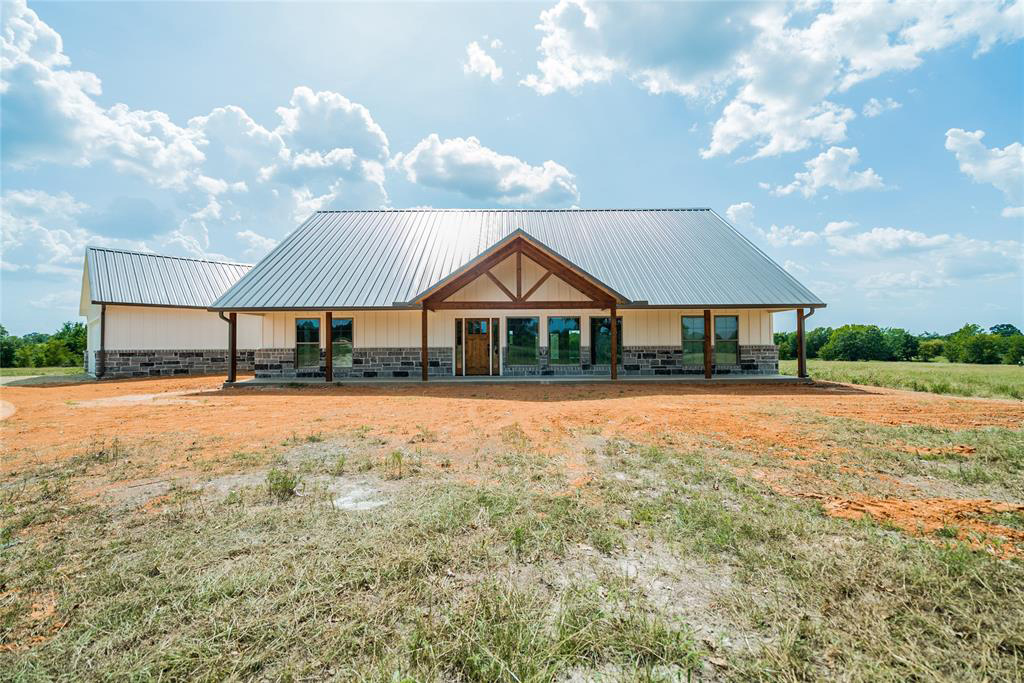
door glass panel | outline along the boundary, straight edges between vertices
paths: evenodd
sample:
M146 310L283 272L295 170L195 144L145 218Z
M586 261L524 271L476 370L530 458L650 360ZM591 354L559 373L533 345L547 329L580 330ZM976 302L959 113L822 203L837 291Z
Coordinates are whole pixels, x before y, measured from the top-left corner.
M554 364L580 364L580 342L581 338L580 321L579 317L549 317L548 322L549 350L549 363Z
M354 347L353 324L353 320L349 318L336 318L332 320L332 358L334 367L352 367L353 347Z
M491 350L492 356L491 375L500 375L500 323L498 318L491 319Z
M459 318L455 320L455 374L459 376L463 375L463 341L462 337L463 325L463 319Z
M591 317L590 321L591 343L591 364L608 365L611 361L611 335L610 318ZM622 333L622 317L616 317L617 331L617 358L621 365L622 359L623 338Z
M539 318L508 318L506 323L508 339L507 352L507 363L512 364L537 364L537 352L539 341Z

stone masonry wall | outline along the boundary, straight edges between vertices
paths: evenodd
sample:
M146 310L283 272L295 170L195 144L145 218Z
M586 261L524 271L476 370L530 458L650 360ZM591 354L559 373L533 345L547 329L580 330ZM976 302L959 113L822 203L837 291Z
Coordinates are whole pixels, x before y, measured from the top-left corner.
M353 351L352 367L334 367L334 377L338 379L353 378L418 378L420 374L420 348L358 348ZM703 375L703 364L693 365L682 364L682 348L671 346L628 346L623 348L619 376ZM609 365L591 365L589 347L581 347L581 362L573 365L550 364L548 358L548 349L543 347L538 350L538 363L525 365L504 365L503 376L609 376ZM295 370L295 348L257 349L254 353L254 370L257 377L325 377L325 351L321 351L320 367ZM740 364L713 365L713 374L769 375L778 373L778 351L775 345L748 345L739 347ZM452 349L445 347L428 348L431 377L449 377L453 375ZM502 359L507 358L507 348L503 348Z
M421 374L421 349L417 348L354 348L351 367L334 367L333 375L335 379L358 378L419 378ZM295 348L257 349L255 360L255 373L257 377L278 377L282 378L303 377L325 377L326 353L322 348L319 368L295 368ZM452 349L446 347L428 347L429 376L452 376Z
M229 357L228 351L223 349L211 350L130 350L94 352L97 372L103 369L102 379L112 379L138 377L184 375L227 374ZM237 354L237 371L247 373L253 371L255 351L238 349ZM101 355L105 354L105 367Z

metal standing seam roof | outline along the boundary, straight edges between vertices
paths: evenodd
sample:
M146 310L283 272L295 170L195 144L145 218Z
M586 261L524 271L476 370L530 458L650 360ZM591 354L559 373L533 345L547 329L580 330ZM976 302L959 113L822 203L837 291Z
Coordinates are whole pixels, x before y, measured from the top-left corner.
M382 308L407 305L419 294L450 275L519 229L637 305L709 307L750 306L782 307L825 306L822 301L710 209L578 210L436 210L320 211L309 218L209 307L215 310L321 309Z
M86 247L86 261L91 303L207 308L253 267L248 264L231 263L170 256L98 247Z

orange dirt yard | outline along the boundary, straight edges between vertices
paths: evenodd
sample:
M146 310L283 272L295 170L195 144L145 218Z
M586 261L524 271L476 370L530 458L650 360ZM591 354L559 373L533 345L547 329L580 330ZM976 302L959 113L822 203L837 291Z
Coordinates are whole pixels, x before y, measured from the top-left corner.
M374 439L381 452L416 451L425 467L442 467L473 482L483 478L476 455L512 430L564 472L568 487L585 487L591 479L582 435L728 458L732 471L781 495L818 499L826 513L849 518L867 515L912 533L928 534L952 524L959 533L995 537L1003 554L1024 553L1024 532L984 521L994 513L1022 510L1012 485L995 501L950 481L938 488L886 465L885 457L937 459L950 468L979 463L974 445L959 443L906 443L899 429L936 428L952 435L991 428L1019 432L1024 426L1024 403L1013 401L968 399L840 384L698 386L666 383L510 384L446 384L221 389L221 377L1 386L0 483L8 483L40 467L59 467L63 461L86 455L115 439L129 461L146 463L146 477L198 478L211 471L228 472L250 455L266 456L313 435L327 439L360 430ZM102 490L136 485L129 471L125 478L79 485L78 494L85 499ZM863 439L864 429L873 434L869 449Z

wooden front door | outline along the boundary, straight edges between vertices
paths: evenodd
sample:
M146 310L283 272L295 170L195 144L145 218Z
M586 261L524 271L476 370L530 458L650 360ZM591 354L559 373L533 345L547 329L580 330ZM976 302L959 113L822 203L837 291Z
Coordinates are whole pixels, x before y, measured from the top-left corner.
M466 319L465 366L466 375L488 375L490 371L489 358L489 321L485 319Z

